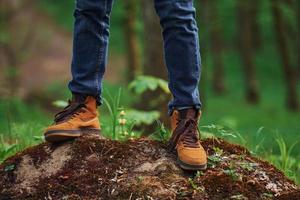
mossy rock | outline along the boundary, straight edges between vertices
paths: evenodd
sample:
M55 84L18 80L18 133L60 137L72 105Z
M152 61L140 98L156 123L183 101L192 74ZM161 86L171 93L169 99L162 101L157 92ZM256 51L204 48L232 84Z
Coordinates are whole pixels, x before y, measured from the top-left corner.
M201 172L190 172L181 170L176 163L176 156L166 151L166 145L160 142L144 139L129 140L125 142L121 142L91 137L83 137L72 141L60 144L43 143L29 148L9 158L0 165L0 200L9 199L53 199L57 200L64 199L72 200L79 199L163 199L283 199L300 199L300 189L280 171L270 164L250 155L248 150L238 145L231 144L221 139L212 138L203 140L202 144L207 151L209 158L208 170Z

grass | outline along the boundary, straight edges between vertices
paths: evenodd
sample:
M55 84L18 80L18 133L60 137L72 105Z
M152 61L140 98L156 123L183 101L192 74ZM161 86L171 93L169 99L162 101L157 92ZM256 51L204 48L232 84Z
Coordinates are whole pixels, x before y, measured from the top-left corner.
M51 118L44 114L38 106L28 105L21 101L16 99L0 99L0 162L9 156L29 146L40 143L42 140L42 131Z

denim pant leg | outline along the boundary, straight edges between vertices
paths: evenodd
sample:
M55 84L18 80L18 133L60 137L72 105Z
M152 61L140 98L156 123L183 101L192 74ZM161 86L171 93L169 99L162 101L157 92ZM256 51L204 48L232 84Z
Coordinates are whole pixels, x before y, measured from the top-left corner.
M161 26L163 31L164 47L165 59L168 70L169 80L169 88L173 95L173 100L169 102L169 115L176 108L195 107L196 109L200 109L201 105L199 97L199 93L198 86L200 78L201 68L201 62L199 46L198 29L195 19L195 9L193 5L193 0L155 0L155 8L160 20Z
M73 56L71 69L72 73L72 79L69 83L69 88L72 93L78 93L97 97L99 105L101 101L100 97L102 89L102 80L105 70L107 60L107 56L109 36L109 20L113 2L113 0L76 0L76 5L74 14L75 20L73 42Z

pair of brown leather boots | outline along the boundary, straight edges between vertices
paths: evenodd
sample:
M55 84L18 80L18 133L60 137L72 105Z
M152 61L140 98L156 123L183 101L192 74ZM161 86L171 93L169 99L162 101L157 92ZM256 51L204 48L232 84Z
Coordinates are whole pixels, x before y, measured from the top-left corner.
M171 123L172 135L168 144L168 148L176 153L178 158L178 163L180 167L186 170L205 170L207 165L207 158L206 153L200 143L199 139L198 122L201 112L191 108L178 111L179 110L174 110L171 117ZM45 130L45 140L49 142L62 142L77 138L88 132L94 132L99 134L100 130L100 126L98 118L97 104L95 98L91 96L88 96L83 98L73 98L73 100L69 101L69 105L55 116L54 123Z

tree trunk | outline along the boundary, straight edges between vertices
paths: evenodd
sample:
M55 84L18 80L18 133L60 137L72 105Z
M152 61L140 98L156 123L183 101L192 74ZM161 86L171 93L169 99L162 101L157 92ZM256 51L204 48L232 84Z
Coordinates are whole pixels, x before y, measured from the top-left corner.
M127 61L127 78L128 82L132 81L139 73L140 75L140 59L138 42L138 38L136 30L137 8L138 1L136 0L125 0L124 2L126 14L125 13L124 25L125 39L126 43Z
M259 10L260 0L251 0L251 3L248 5L250 6L249 10L250 22L253 46L253 50L256 50L260 48L261 46L262 41L261 40L261 31L258 22L258 16Z
M296 1L296 8L295 8L297 20L297 29L296 31L297 43L295 52L297 52L297 57L298 61L297 59L298 73L298 78L300 81L300 58L299 54L300 50L300 1Z
M292 68L289 56L288 48L288 44L285 35L284 22L282 13L280 9L280 2L277 0L273 0L272 7L272 12L274 21L275 35L277 40L278 52L279 52L286 81L287 97L287 108L293 111L298 110L299 106L297 95L297 83L296 74Z
M156 77L167 80L167 72L163 56L163 46L161 30L159 22L159 19L156 14L154 8L154 1L144 0L142 2L143 11L144 29L144 40L145 44L144 51L144 71L143 69L144 74ZM160 111L161 115L160 120L167 126L169 126L169 118L167 114L167 105L169 98L167 98L163 91L157 90L157 91L145 93L142 98L144 99L142 107L143 110L156 110Z
M6 82L5 87L7 88L8 96L12 97L17 95L20 84L19 69L19 59L20 53L18 47L16 46L14 41L13 40L12 42L10 38L9 39L3 40L0 41L0 51L2 55L5 60L5 72L4 70ZM0 3L1 7L6 8L2 10L1 11L1 15L2 19L1 24L0 34L9 35L11 35L11 31L12 21L16 13L21 9L23 5L21 1L19 0L12 0L10 1L6 0L2 0Z
M253 40L252 42L253 37L250 24L251 24L251 19L249 3L250 4L252 3L249 1L239 1L238 4L238 25L237 23L238 30L238 35L239 49L243 63L245 76L246 92L246 101L252 104L256 104L259 102L258 81L256 77L256 73L254 61L253 44Z
M225 93L224 72L223 51L223 46L222 29L221 24L219 20L217 6L217 2L215 1L208 1L209 5L204 9L209 9L210 13L210 23L212 23L212 25L210 31L210 37L211 49L213 61L213 84L212 84L214 92L219 95Z

